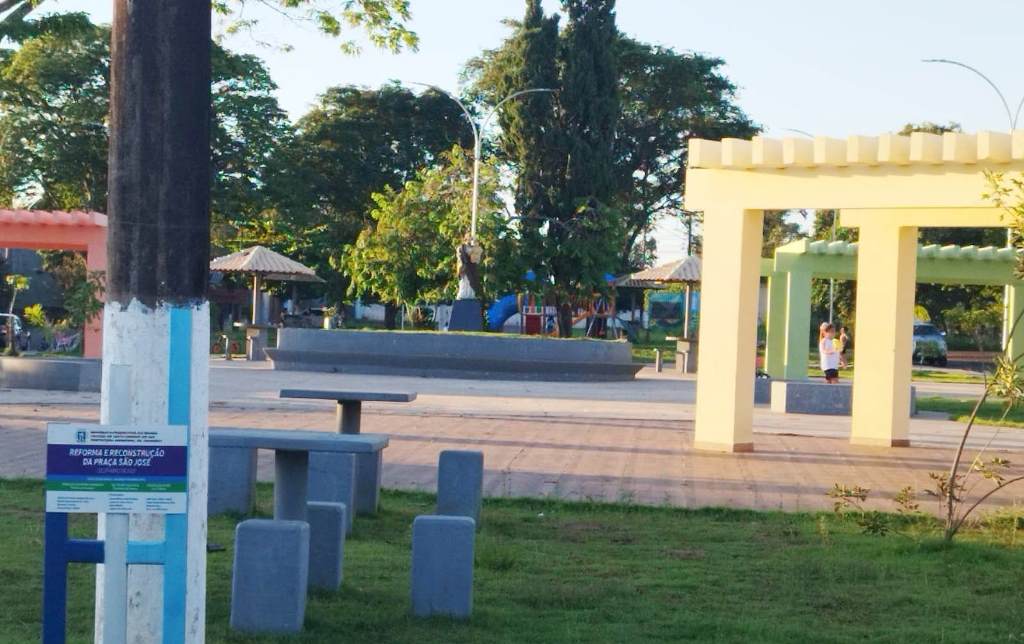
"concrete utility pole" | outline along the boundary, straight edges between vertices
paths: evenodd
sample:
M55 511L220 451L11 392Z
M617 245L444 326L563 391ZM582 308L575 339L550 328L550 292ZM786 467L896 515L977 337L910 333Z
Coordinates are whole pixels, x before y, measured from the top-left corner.
M111 52L111 96L109 162L109 226L101 408L101 422L109 422L120 401L112 399L111 373L130 372L130 423L188 426L188 515L155 515L131 515L130 528L131 541L160 541L187 543L183 567L133 566L128 571L127 642L204 641L205 612L208 366L209 318L207 295L209 245L211 1L207 0L114 0ZM100 642L104 624L104 585L100 571L96 593L96 630ZM112 526L101 516L100 533Z

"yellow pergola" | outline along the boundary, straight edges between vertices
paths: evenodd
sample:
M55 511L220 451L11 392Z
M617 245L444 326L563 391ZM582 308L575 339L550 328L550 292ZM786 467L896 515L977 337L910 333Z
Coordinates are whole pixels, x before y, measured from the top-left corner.
M752 451L753 384L763 211L799 208L839 210L841 225L859 228L857 311L851 443L880 446L908 446L911 355L918 231L922 227L1006 227L1005 212L983 196L989 189L985 171L1024 172L1024 129L1009 133L884 135L877 137L817 138L690 140L686 183L685 208L704 213L702 322L699 337L702 356L713 359L717 368L703 371L698 378L695 435L695 448L729 452Z

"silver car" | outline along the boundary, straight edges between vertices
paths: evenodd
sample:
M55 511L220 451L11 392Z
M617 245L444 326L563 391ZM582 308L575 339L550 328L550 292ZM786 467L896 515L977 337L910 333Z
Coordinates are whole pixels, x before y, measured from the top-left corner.
M932 364L940 366L946 366L948 362L948 351L945 334L932 324L923 322L915 322L913 330L913 362L920 364Z

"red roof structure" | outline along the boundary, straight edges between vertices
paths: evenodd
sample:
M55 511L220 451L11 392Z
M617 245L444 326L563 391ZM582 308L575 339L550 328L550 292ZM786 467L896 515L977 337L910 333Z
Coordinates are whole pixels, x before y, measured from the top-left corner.
M0 210L0 248L20 248L38 250L72 250L85 252L86 266L89 271L106 271L107 216L98 212L26 210ZM98 316L86 324L83 346L83 356L99 358L102 352L102 319Z

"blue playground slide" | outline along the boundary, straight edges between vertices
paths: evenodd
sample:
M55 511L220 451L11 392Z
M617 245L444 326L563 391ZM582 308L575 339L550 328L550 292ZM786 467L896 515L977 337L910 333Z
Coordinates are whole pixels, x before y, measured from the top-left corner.
M517 296L514 294L508 294L495 301L489 308L487 314L488 324L488 328L493 331L500 331L506 320L510 317L518 312L517 301Z

